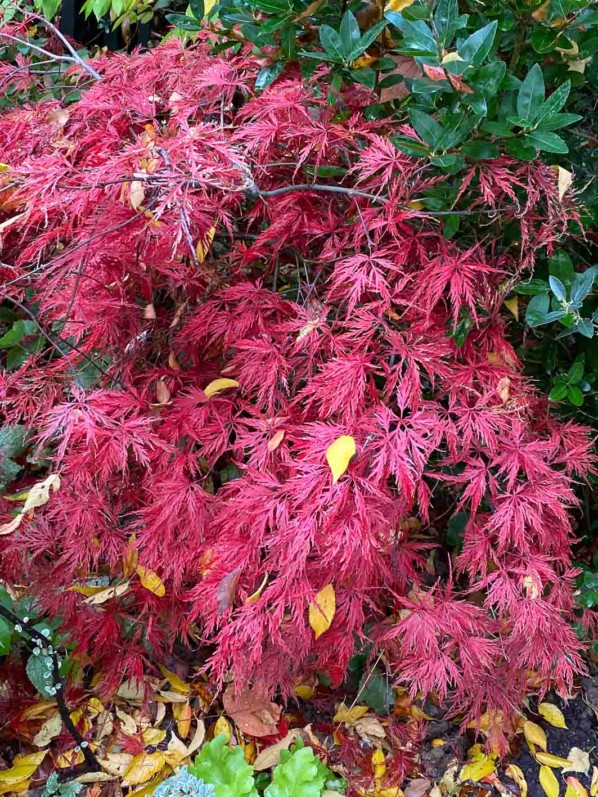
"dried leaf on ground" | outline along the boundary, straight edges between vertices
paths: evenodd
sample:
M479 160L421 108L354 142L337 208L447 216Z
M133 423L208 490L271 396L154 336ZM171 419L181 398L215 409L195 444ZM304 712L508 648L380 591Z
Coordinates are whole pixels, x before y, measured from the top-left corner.
M233 720L238 728L244 733L257 737L273 735L277 732L277 726L282 711L281 707L271 701L265 691L259 687L247 688L237 693L233 685L227 688L223 696L223 705L226 712Z

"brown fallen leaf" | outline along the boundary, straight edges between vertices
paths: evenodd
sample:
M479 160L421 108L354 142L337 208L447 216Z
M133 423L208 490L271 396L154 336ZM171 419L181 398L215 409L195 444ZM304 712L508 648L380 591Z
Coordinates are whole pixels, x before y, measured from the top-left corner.
M242 732L255 737L274 735L277 731L277 726L282 711L281 707L271 701L264 690L259 687L247 688L237 693L232 684L226 690L223 696L223 703L224 709Z
M281 740L260 752L256 758L253 765L255 771L262 771L280 764L280 753L284 750L288 750L291 745L301 734L298 729L293 729Z

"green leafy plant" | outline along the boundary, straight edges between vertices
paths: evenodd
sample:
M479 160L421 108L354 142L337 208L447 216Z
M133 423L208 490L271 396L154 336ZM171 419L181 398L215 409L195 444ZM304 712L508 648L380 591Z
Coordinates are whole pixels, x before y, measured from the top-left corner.
M187 793L184 789L190 776L213 788L214 797L242 797L246 795L257 796L258 793L252 767L246 762L241 747L228 745L225 735L221 734L205 744L191 766L167 781L160 788L166 787L163 793L168 795ZM271 781L264 789L264 797L320 797L325 787L344 790L346 783L338 779L315 755L312 748L304 746L302 740L298 737L290 750L283 750L280 754L280 762L273 770ZM181 790L177 785L180 780Z

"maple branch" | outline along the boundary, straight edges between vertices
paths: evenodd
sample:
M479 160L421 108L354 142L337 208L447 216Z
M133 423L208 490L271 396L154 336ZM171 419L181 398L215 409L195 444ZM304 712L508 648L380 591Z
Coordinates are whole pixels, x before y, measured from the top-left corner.
M8 33L0 31L0 37L13 41L18 44L25 46L34 51L47 57L54 62L64 62L78 65L81 67L96 80L101 80L102 76L92 67L82 59L66 39L53 25L46 20L43 20L58 37L67 48L71 55L61 55L55 54L37 45Z
M391 200L381 195L376 195L360 191L361 190L340 186L331 186L317 183L307 184L308 183L285 186L270 190L263 190L256 188L246 190L246 193L251 196L264 197L273 197L297 191L318 191L356 196L369 199L375 202L386 204Z
M55 691L55 698L60 716L67 730L82 752L89 770L94 771L100 771L101 767L87 740L83 737L73 722L64 695L65 682L60 673L60 661L57 653L49 643L49 639L26 621L22 619L0 603L0 615L12 625L18 633L26 634L40 646L43 655L52 658L52 668L53 684Z

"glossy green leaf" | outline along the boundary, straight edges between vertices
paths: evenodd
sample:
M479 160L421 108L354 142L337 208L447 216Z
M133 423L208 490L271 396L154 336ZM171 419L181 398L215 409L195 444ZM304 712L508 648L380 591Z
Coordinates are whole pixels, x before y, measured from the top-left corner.
M542 151L563 154L568 152L568 147L565 141L560 137L554 133L546 131L537 130L530 133L523 139L524 142L533 146Z
M474 67L480 66L489 54L492 48L497 29L498 21L494 20L472 34L458 47L458 51L461 56Z
M530 124L536 119L544 100L545 92L544 78L540 65L535 63L529 71L519 90L517 98L517 114L519 118L526 121Z

